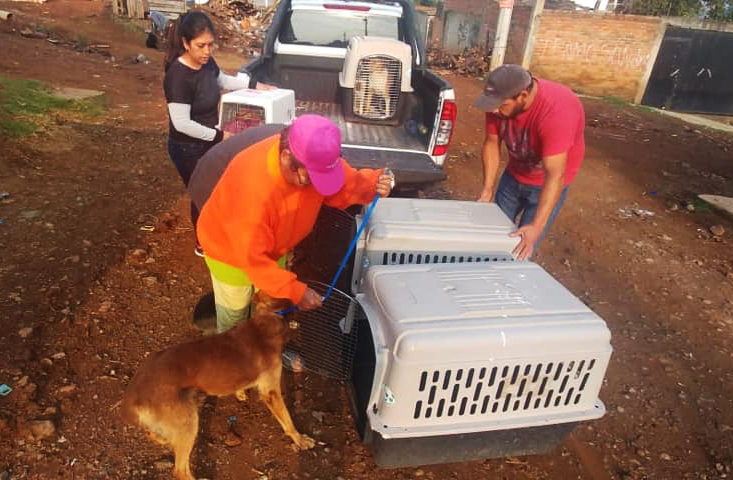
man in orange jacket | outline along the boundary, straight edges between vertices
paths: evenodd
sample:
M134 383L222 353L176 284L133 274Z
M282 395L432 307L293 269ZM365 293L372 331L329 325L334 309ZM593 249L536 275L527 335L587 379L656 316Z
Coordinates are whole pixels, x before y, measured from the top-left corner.
M288 298L303 311L321 306L321 296L296 278L295 274L284 269L284 255L310 233L323 203L338 208L369 203L376 194L387 196L391 192L392 177L381 170L364 169L355 170L341 158L341 136L338 127L327 118L317 115L301 115L288 127L269 125L249 129L210 149L199 161L189 183L190 196L201 212L197 224L198 235L212 279L217 313L217 330L222 333L248 317L251 298L256 288L276 298Z

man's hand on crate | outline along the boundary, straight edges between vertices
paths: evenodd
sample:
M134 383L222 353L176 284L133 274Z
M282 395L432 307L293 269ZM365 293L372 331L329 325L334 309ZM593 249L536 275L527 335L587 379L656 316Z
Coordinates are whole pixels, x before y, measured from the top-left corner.
M534 246L542 233L542 228L535 226L532 223L521 227L509 235L516 238L518 236L522 238L519 243L512 252L518 260L525 260L531 256L534 250Z
M376 188L376 192L382 197L387 197L390 193L395 184L394 175L390 169L384 169L382 173L378 178Z

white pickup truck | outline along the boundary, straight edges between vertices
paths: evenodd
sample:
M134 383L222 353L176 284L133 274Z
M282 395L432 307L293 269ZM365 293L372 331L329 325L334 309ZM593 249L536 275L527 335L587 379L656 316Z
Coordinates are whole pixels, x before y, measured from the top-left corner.
M335 0L282 0L268 29L261 55L240 70L261 81L295 91L297 116L304 113L318 113L330 117L342 130L344 156L354 167L391 167L401 186L419 186L442 180L445 176L442 169L456 119L455 93L447 82L428 69L425 48L416 23L417 16L410 0L398 0L386 2Z

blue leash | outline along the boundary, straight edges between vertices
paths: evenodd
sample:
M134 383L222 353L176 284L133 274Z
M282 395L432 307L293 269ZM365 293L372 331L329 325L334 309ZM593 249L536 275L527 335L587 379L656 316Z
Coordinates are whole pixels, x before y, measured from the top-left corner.
M379 194L376 194L364 215L362 222L350 244L348 249L339 266L339 267L326 292L322 299L323 303L330 297L335 285L343 271L347 262L355 248L358 240L363 230L367 224L379 199ZM297 306L293 306L274 313L284 316L297 310Z

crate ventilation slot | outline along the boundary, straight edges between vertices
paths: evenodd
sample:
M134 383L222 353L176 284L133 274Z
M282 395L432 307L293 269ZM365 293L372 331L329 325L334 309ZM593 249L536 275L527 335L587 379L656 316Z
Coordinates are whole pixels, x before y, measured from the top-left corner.
M428 252L384 252L382 256L382 265L418 264L464 263L495 262L499 262L514 261L513 257L504 255L466 254L456 255L455 253L449 254L440 254Z
M552 362L485 367L421 371L418 388L423 397L415 402L413 419L423 419L449 417L510 414L520 412L561 408L580 404L596 363L595 359L585 359L577 361Z

